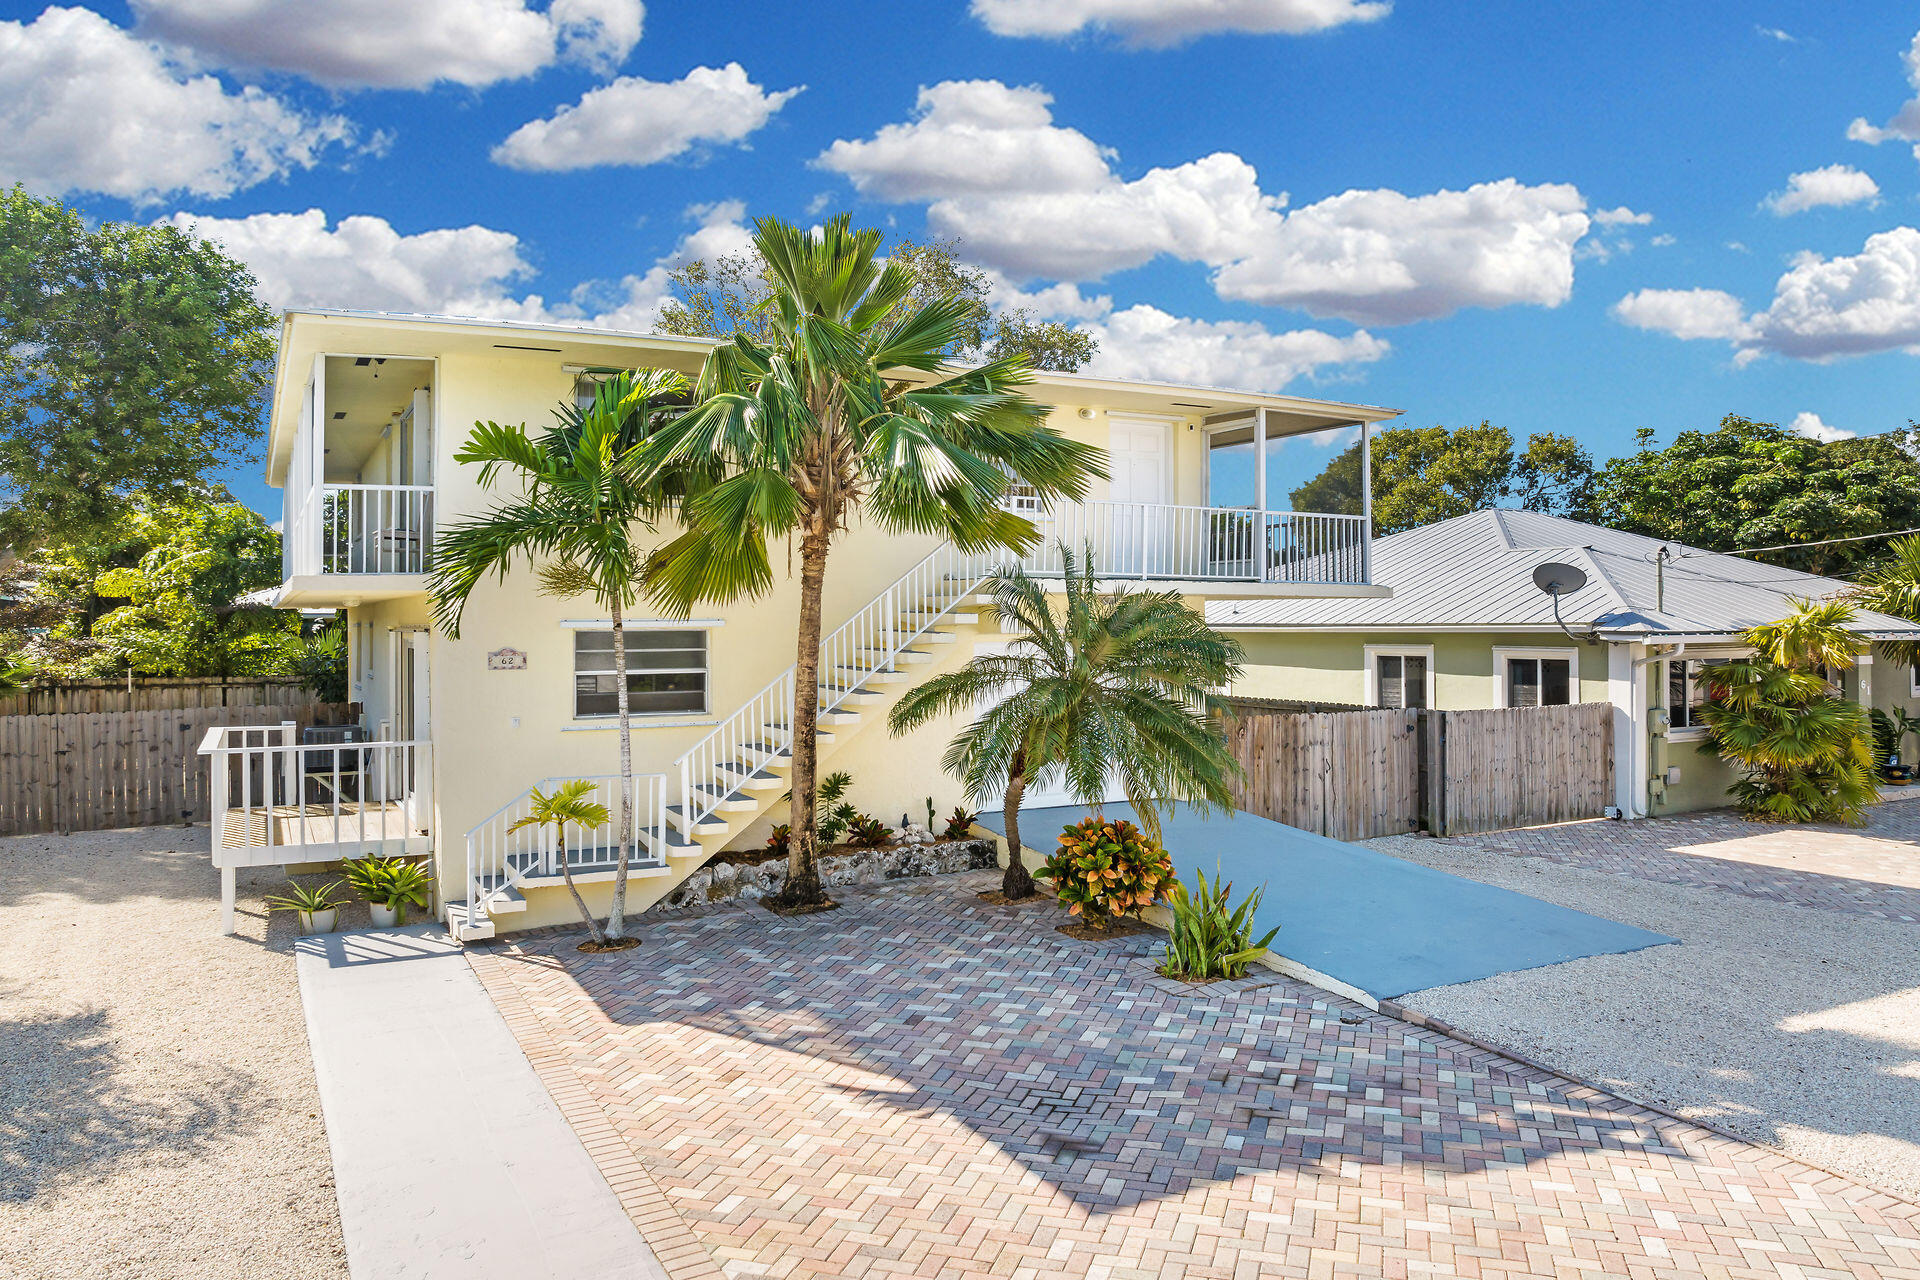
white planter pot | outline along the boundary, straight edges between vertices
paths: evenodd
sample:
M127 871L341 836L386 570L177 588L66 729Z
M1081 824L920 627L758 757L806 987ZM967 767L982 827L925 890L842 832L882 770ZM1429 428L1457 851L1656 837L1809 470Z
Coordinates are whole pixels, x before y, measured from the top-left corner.
M386 929L395 927L399 922L399 909L389 906L372 902L369 906L373 928Z
M300 932L307 935L330 932L336 928L338 921L338 908L333 908L324 911L312 912L297 912Z

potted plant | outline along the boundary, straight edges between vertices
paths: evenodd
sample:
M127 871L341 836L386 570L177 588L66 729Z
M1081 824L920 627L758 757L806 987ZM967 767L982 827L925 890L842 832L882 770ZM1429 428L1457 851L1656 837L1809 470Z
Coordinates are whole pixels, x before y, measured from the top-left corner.
M305 935L329 932L337 928L339 911L339 881L333 881L318 885L306 885L290 880L286 894L268 897L265 901L268 909L293 911L298 919L300 932Z
M373 928L390 928L406 924L406 910L409 904L422 908L426 906L430 885L422 865L400 857L366 857L347 861L345 865L346 877L353 888L368 903Z

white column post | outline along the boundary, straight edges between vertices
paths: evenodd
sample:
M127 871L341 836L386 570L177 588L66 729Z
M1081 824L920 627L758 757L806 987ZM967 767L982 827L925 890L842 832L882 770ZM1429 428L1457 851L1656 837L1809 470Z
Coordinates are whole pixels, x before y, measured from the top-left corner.
M1371 513L1371 478L1370 423L1364 421L1360 424L1362 452L1361 460L1362 524L1361 560L1362 578L1365 583L1371 585L1371 544L1372 536Z
M1268 411L1264 406L1256 409L1253 431L1255 460L1255 517L1251 540L1253 561L1250 577L1256 581L1265 581L1270 570L1267 471L1267 443Z
M221 867L221 931L223 936L232 936L235 932L235 908L237 892L237 872L234 866Z

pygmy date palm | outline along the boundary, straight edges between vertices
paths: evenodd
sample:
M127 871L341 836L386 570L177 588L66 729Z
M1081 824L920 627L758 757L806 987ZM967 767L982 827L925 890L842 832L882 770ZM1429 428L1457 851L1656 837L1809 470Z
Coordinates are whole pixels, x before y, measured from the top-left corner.
M1800 600L1787 618L1747 630L1743 635L1754 654L1706 666L1701 673L1710 697L1700 713L1709 735L1702 749L1716 753L1740 772L1729 791L1743 811L1757 818L1789 822L1834 821L1860 823L1864 806L1877 798L1867 712L1835 694L1828 674L1848 668L1864 646L1846 625L1855 618L1852 605L1838 600L1817 604Z
M642 444L676 409L687 379L676 373L651 370L615 376L597 386L592 404L583 409L565 401L556 412L558 424L536 439L524 427L479 422L455 456L456 463L480 463L479 482L489 488L504 472L520 480L520 493L479 516L443 526L435 542L435 563L428 583L435 620L446 634L457 639L464 610L473 591L491 573L502 581L522 559L535 568L543 593L562 596L591 595L608 613L613 628L621 807L614 888L606 933L614 938L622 937L630 851L634 835L631 728L624 618L638 598L645 552L638 535L649 532L674 492L666 476L645 474L640 462Z
M769 541L798 537L799 600L793 713L790 871L780 899L793 906L822 904L815 809L822 591L831 543L858 513L888 532L940 535L967 549L1025 549L1037 539L1030 522L1000 506L1012 474L1049 499L1082 496L1089 476L1103 473L1099 449L1069 440L1045 424L1047 409L1023 394L1032 377L1024 359L1001 359L968 369L947 365L970 309L957 298L914 303L915 273L903 263L878 261L879 231L852 231L844 214L810 234L769 218L758 223L754 242L770 273L764 331L737 333L709 354L697 383L694 408L658 432L647 449L655 468L696 478L680 513L686 531L649 559L646 586L662 607L684 614L700 601L724 602L765 593L773 583Z
M1230 805L1239 768L1218 729L1226 704L1217 694L1238 675L1243 654L1238 642L1208 627L1174 592L1100 591L1090 548L1081 558L1061 544L1064 584L1046 584L1017 569L1003 570L988 585L1001 628L1020 636L1007 654L982 654L908 692L890 713L891 729L901 734L943 715L971 714L988 702L994 703L952 740L942 765L965 784L968 799L980 804L1000 790L1010 856L1002 889L1008 899L1031 895L1034 883L1021 860L1018 812L1027 787L1062 781L1079 800L1097 807L1116 778L1150 839L1160 839L1159 805L1182 799L1202 809ZM1048 592L1062 593L1057 609Z

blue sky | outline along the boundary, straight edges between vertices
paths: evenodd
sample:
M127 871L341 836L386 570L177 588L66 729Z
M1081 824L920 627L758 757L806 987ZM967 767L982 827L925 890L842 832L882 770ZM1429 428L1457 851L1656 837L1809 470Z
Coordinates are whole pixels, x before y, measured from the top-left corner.
M1410 422L1572 432L1603 459L1628 448L1634 428L1709 427L1726 413L1864 434L1900 427L1916 412L1912 348L1920 341L1920 55L1911 5L1429 4L1325 0L920 0L912 5L572 0L231 0L214 15L193 0L0 9L0 179L67 198L94 218L180 219L252 263L272 302L466 312L642 326L661 300L661 269L688 254L738 248L744 219L770 214L801 221L838 209L905 235L945 232L1038 306L1097 329L1106 372L1288 390L1399 406ZM248 501L267 502L249 466L234 484Z

